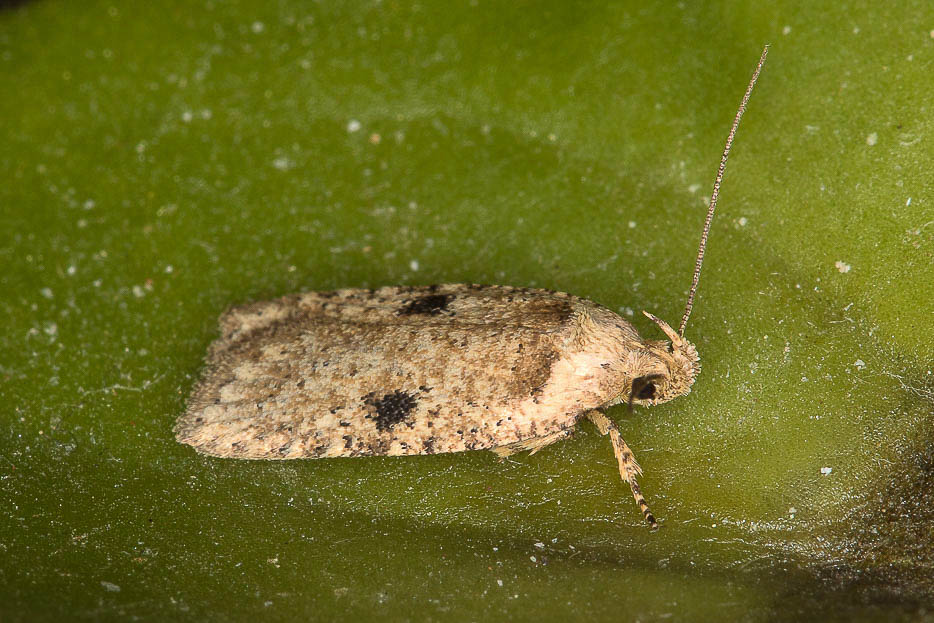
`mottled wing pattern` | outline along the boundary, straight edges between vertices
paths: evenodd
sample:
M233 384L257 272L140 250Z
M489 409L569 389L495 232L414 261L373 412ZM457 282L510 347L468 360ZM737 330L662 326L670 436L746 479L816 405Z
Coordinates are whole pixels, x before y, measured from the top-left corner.
M207 370L175 428L179 441L215 456L276 459L368 455L425 454L489 448L552 434L573 425L586 408L598 407L596 396L549 396L547 405L537 405L537 397L552 374L552 368L574 339L581 310L596 305L568 294L498 286L456 285L311 292L233 308L221 317L222 336L210 347Z

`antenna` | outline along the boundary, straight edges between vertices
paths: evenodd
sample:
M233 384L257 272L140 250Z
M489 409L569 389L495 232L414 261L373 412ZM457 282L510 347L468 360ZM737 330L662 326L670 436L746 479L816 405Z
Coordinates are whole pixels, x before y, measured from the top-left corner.
M714 212L717 203L720 187L728 157L737 129L761 70L765 63L769 45L765 45L759 60L737 112L730 132L728 136L716 178L700 242L693 279L684 313L680 324L679 335L683 337L686 325L692 310L694 299L698 284L707 241Z

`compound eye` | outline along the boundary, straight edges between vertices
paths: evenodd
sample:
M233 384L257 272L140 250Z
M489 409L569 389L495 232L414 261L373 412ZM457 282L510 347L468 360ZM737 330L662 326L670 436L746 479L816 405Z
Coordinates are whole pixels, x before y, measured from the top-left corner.
M634 400L653 400L658 399L658 387L656 384L657 381L663 381L665 377L660 374L653 374L638 377L633 381L629 403L631 407Z
M656 388L654 382L649 381L645 385L638 389L636 394L636 398L642 400L649 400L655 398L656 392Z

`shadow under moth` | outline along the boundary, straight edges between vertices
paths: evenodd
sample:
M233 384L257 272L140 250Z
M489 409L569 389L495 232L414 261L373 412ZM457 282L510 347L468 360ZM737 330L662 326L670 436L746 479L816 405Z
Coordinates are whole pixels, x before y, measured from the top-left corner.
M707 238L732 141L769 49L765 46L728 135L708 209L687 304L677 332L660 319L644 311L669 339L643 340L631 324L604 306L569 294L539 289L459 284L309 292L231 308L220 317L220 337L210 346L205 370L175 428L178 441L210 456L246 459L283 459L381 455L416 455L487 449L503 457L522 451L536 451L570 435L578 422L586 417L611 441L622 479L627 482L648 524L658 527L635 481L642 470L605 409L616 404L655 405L688 393L700 369L696 348L683 337L696 291Z

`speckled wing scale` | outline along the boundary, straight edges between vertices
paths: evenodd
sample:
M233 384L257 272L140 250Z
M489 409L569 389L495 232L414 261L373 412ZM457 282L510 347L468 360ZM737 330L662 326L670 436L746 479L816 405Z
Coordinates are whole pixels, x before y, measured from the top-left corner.
M650 526L656 525L635 480L642 472L614 423L602 411L623 401L631 405L654 405L688 393L699 370L697 351L683 336L693 302L711 218L733 136L766 55L764 50L731 129L711 198L686 309L678 331L646 312L669 340L643 340L630 323L601 305L571 295L544 290L462 284L303 293L233 308L220 317L221 336L211 345L204 374L176 425L177 439L208 455L248 459L281 459L379 455L407 455L489 449L502 456L525 450L533 452L567 436L584 416L610 439L621 473Z

